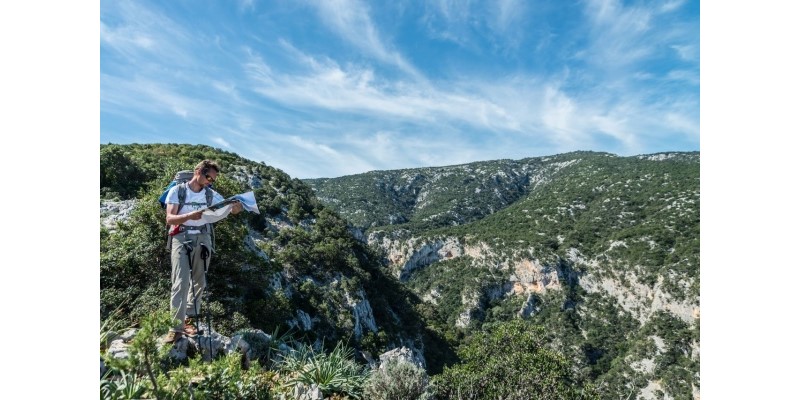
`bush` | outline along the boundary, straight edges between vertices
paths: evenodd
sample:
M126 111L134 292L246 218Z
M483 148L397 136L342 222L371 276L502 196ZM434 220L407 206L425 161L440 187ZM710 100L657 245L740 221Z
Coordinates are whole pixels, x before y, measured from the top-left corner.
M581 390L581 385L573 379L570 364L564 356L546 347L544 329L519 320L493 325L488 330L475 334L458 353L462 361L434 378L434 385L437 396L444 398L473 399L566 399L595 398L589 389Z
M199 358L191 359L188 367L181 367L170 371L168 375L160 375L160 386L167 399L192 399L196 400L239 399L248 399L257 400L270 398L270 391L274 378L274 374L271 370L263 372L257 362L252 364L249 369L243 368L240 355L230 354L211 363L204 362Z
M364 388L364 394L366 399L387 400L426 400L433 397L429 389L429 379L425 370L410 363L395 359L390 361L381 368L374 371L370 376Z

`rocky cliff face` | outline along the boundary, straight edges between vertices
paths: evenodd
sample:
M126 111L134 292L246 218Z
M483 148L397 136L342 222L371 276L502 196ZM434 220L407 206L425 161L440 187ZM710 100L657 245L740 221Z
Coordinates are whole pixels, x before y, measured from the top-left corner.
M586 260L577 249L569 249L569 260L577 265L587 267L587 274L580 279L580 285L590 293L601 293L611 297L626 311L632 314L641 322L645 322L654 313L658 311L666 311L688 323L693 323L700 318L699 297L691 297L680 300L663 290L664 277L660 276L653 286L646 285L638 282L634 273L630 271L622 272L599 268L598 259Z
M468 316L480 306L479 298L483 296L492 299L514 296L523 296L526 300L519 314L531 315L530 294L542 294L549 290L561 290L565 281L572 279L569 272L538 259L521 256L504 257L485 243L466 245L456 237L426 238L413 237L405 238L400 235L387 235L383 232L373 232L369 238L369 243L382 249L386 255L390 268L399 279L406 280L415 271L440 261L469 256L476 267L484 266L495 270L503 277L500 294L480 293L467 295L463 300L464 312L459 320L459 327L470 321ZM585 268L587 272L577 279L578 285L590 293L599 293L611 297L625 310L633 315L641 322L645 322L656 311L666 311L689 323L693 323L700 317L699 298L676 299L669 293L662 289L664 278L660 277L653 287L638 282L632 271L622 274L599 267L601 257L589 260L581 256L580 252L575 248L567 250L568 258L574 268ZM437 294L433 292L422 294L424 300L436 303Z
M502 276L501 281L497 284L484 287L482 293L465 293L462 299L463 309L456 326L463 327L468 325L474 313L482 311L481 305L493 300L511 296L524 296L533 293L541 294L548 290L560 290L563 272L553 266L545 265L537 259L502 257L485 243L466 245L456 237L444 237L433 239L391 237L375 231L369 238L370 244L380 247L387 256L389 267L400 280L406 280L414 271L444 260L450 260L467 255L476 267L487 267L497 271L498 276ZM429 293L422 294L424 300L435 303L438 296L435 289ZM529 315L532 310L531 305L527 303L519 312Z

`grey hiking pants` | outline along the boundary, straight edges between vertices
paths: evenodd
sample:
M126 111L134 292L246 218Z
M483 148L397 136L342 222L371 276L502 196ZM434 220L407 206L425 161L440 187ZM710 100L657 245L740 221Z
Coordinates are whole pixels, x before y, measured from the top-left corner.
M173 330L183 332L183 324L186 316L195 316L201 313L201 298L206 286L206 274L204 268L210 264L213 249L210 235L206 233L193 234L179 233L172 237L171 250L171 262L172 266L171 277L172 284L171 289L171 299L170 306L171 316L179 321ZM205 245L209 250L209 254L205 261L201 257L202 250L201 245ZM191 246L191 254L188 253Z

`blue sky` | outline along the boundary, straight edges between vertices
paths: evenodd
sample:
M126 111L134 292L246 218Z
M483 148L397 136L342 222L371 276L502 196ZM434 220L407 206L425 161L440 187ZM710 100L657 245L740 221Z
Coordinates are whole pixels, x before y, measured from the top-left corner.
M503 158L515 159L581 150L605 151L625 155L670 151L700 150L700 66L699 0L643 2L601 1L369 1L347 0L311 1L103 1L100 5L100 143L177 143L208 144L281 169L297 178L333 177L375 170L448 165Z

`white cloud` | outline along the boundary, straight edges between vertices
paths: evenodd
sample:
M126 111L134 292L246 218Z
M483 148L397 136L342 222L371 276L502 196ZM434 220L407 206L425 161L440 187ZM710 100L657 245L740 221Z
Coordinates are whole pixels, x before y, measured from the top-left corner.
M589 34L590 44L582 58L593 65L605 69L617 69L641 60L652 54L653 50L652 42L645 40L646 34L651 28L652 11L643 7L625 7L616 0L588 0L585 12L591 24Z
M423 78L422 74L398 52L392 49L390 45L382 38L369 14L369 5L356 0L329 0L309 3L317 8L319 16L325 24L342 38L364 51L381 62L395 66L401 70L419 79Z
M668 80L683 81L689 83L693 85L700 85L700 79L698 71L685 70L671 70L666 77Z
M210 138L211 141L223 147L227 148L231 148L231 146L229 142L224 139L220 137L214 137Z
M568 85L568 74L558 78L530 76L503 77L490 80L480 80L475 78L421 85L399 81L389 82L377 77L375 71L361 67L342 68L331 60L319 60L303 55L308 70L295 70L293 75L276 73L258 57L246 62L254 81L253 90L273 101L298 109L306 109L321 120L327 120L323 111L331 112L332 117L341 122L343 112L356 117L382 134L369 139L371 149L384 157L400 152L385 140L389 131L399 132L399 127L418 126L430 131L455 131L480 132L535 138L558 149L593 148L603 143L598 134L615 139L620 149L627 151L639 150L642 142L638 137L646 132L663 130L664 116L686 110L671 104L652 104L646 92L633 91L623 83L607 82L608 86L574 94L562 90L562 85ZM326 127L322 130L345 132L354 126L339 122L340 127ZM674 71L672 79L691 79L691 72ZM363 138L368 129L361 125L359 137ZM416 158L412 153L402 153L404 157Z
M496 50L505 51L518 49L523 38L532 27L525 20L528 10L529 2L518 0L500 0L488 2L449 0L439 0L431 2L426 2L422 20L432 38L452 42L464 48L477 53L482 52L478 43L483 41L488 37Z
M587 1L585 31L576 32L574 38L590 39L579 63L566 66L561 73L482 76L466 75L427 80L382 36L366 5L355 0L313 3L327 27L372 59L355 61L313 54L288 39L260 39L214 54L222 45L203 47L202 38L215 36L199 31L187 36L187 29L132 3L104 4L133 12L101 20L101 50L108 54L101 77L101 104L104 114L123 115L160 134L159 118L177 116L166 121L226 148L245 149L255 156L299 177L337 176L369 170L464 163L481 159L521 157L537 152L600 149L615 152L634 152L654 137L661 143L675 132L692 141L699 136L697 105L683 83L699 84L698 70L690 65L698 55L698 45L678 28L659 29L659 5L626 7L618 1ZM455 35L474 30L476 22L497 46L513 46L529 3L509 0L481 4L444 0L426 5L430 20L421 22ZM683 62L664 73L655 74L641 60L650 60L656 49ZM231 70L208 60L218 56L239 60L242 69ZM677 87L680 80L683 93L662 93L641 84ZM399 79L387 78L386 65L408 72ZM558 43L571 42L559 31ZM256 6L246 0L240 6Z
M250 10L251 11L255 10L255 4L256 0L239 0L239 9L242 11L246 11Z
M669 112L665 115L664 120L669 128L682 133L691 138L699 139L700 127L698 121L682 112L678 112L679 110Z
M521 38L530 27L525 24L524 16L526 15L526 8L528 3L520 0L500 0L489 3L490 8L486 14L488 20L486 25L491 29L493 36L497 39L499 47L515 49L519 46Z
M184 29L162 13L154 12L138 3L127 1L101 2L100 41L103 46L124 56L132 63L138 63L151 61L175 63L179 65L195 59L188 49L193 37Z
M340 111L377 116L432 122L437 119L448 121L456 120L489 129L512 129L516 124L506 111L489 100L472 95L465 91L447 91L434 88L427 84L417 85L411 82L377 80L372 69L353 66L345 70L332 61L309 61L310 70L291 75L276 74L257 56L245 62L245 68L254 82L253 90L274 101L299 107L316 107L334 111Z
M681 7L686 1L687 0L670 0L672 1L667 1L662 4L660 8L661 13L662 12L671 12Z
M673 45L669 47L671 47L678 55L682 60L689 61L695 61L699 60L699 55L698 46L694 45Z

